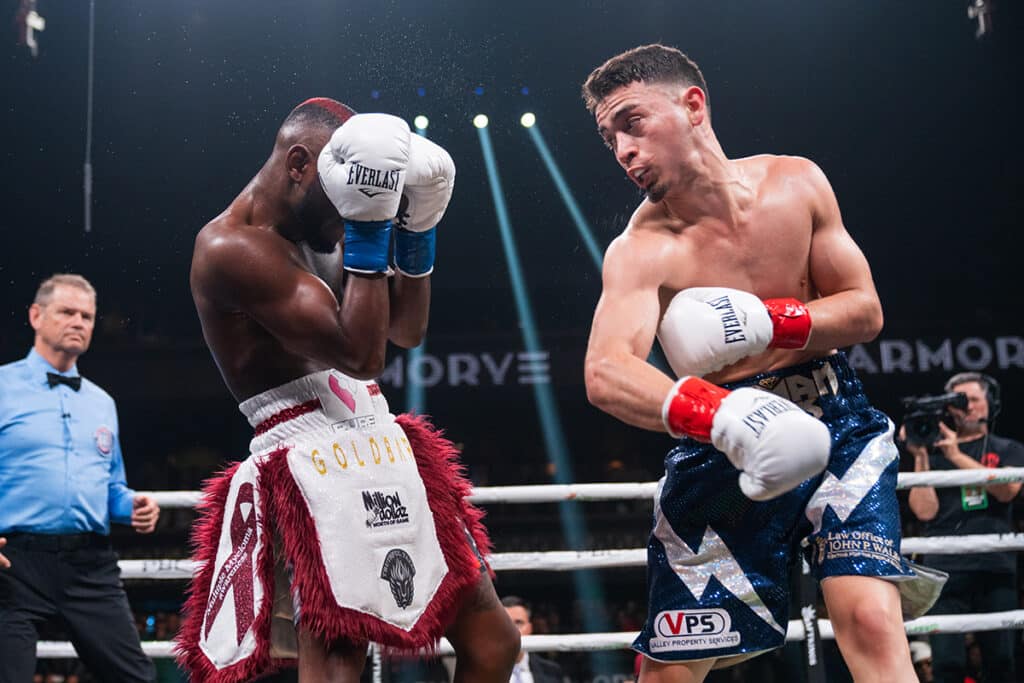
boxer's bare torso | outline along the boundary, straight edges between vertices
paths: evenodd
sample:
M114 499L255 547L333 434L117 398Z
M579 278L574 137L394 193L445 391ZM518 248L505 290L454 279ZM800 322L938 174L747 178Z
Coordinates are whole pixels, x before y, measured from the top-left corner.
M882 311L866 259L844 227L834 194L822 170L804 158L768 156L729 160L712 129L706 82L698 66L678 49L649 44L619 54L594 70L583 85L584 99L596 118L599 132L630 179L648 195L625 230L609 247L604 264L602 295L595 312L585 367L588 398L599 408L634 426L711 441L740 471L740 488L756 501L787 491L827 465L831 448L829 432L814 438L809 423L799 425L807 434L794 439L791 424L759 443L736 449L744 429L730 429L748 414L730 414L732 406L763 392L753 387L726 392L714 386L831 353L834 349L873 339L882 327ZM887 680L914 681L896 586L873 575L833 575L821 586L843 656L855 680L876 680L883 670ZM783 333L777 345L775 326L766 345L790 348L760 352L766 346L724 336L725 317L702 327L701 308L686 308L685 302L701 295L694 287L727 288L725 296L750 302L731 309L757 326L761 304L777 323L767 298L791 307L778 317L803 320L804 326L792 345ZM640 676L648 683L678 683L704 680L715 659L663 662L645 658ZM688 376L722 366L703 380L691 376L675 380L646 361L659 326L663 328L667 354L679 361L676 371ZM689 366L680 351L705 350L732 365L699 362ZM770 488L744 487L744 477L772 481ZM880 617L868 627L862 617L865 604ZM734 341L749 344L735 352L722 348ZM895 507L894 491L883 492ZM898 519L884 521L898 529Z
M321 309L326 319L336 318L339 306L335 295L325 283L311 271L298 244L283 237L272 225L253 223L255 200L250 186L224 212L203 228L196 240L190 281L194 299L207 344L232 394L240 400L307 374L332 366L328 359L308 356L288 348L272 330L292 326L288 321L289 316L302 314L303 304ZM351 371L338 357L333 363Z
M688 112L657 87L635 82L614 92L598 105L595 112L600 132L631 180L648 194L621 235L609 246L604 263L602 296L595 313L587 357L588 386L616 397L603 407L631 425L662 431L659 407L673 380L645 363L670 299L680 290L698 286L732 287L766 298L792 297L808 303L814 328L805 350L774 349L746 358L706 377L711 382L722 383L829 354L832 349L871 339L881 326L881 311L867 262L843 225L836 198L823 172L804 158L764 155L735 160L726 159L708 123L692 128L685 117Z

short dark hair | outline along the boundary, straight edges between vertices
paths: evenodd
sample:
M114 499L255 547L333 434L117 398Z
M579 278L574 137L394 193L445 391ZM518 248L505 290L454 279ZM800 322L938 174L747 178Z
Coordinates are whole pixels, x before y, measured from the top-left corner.
M281 129L291 126L308 126L328 128L332 131L340 126L356 113L353 109L333 99L321 97L308 99L297 106L290 112L281 125Z
M531 618L532 610L529 604L521 597L514 595L509 595L501 598L501 603L505 608L519 607L523 608L527 613L527 618Z
M705 80L697 64L678 49L659 44L651 44L633 48L613 57L592 71L582 86L582 97L591 114L604 98L616 90L634 82L675 84L699 87L705 94L705 101L709 103L709 95Z

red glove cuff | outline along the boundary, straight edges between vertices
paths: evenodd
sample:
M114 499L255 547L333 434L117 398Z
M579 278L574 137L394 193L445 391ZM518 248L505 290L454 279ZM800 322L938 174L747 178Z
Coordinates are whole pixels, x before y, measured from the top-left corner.
M722 400L731 392L697 377L684 377L675 384L663 403L662 412L663 422L671 435L677 438L687 436L705 442L710 442L713 420Z
M790 298L779 298L777 299L768 299L763 302L767 309L771 318L773 326L773 338L769 345L770 348L794 349L804 349L807 345L812 326L810 314L805 304L796 299Z

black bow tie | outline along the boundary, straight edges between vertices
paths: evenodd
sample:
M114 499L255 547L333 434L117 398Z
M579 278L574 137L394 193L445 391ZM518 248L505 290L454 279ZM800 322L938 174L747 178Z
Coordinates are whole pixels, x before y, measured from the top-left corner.
M51 388L59 384L65 384L77 392L81 386L82 378L79 376L66 376L55 373L47 372L47 378L48 386Z

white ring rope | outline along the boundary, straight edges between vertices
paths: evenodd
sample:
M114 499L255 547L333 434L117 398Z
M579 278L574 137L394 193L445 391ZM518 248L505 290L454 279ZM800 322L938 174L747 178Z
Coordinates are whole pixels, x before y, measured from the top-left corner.
M573 570L644 566L647 560L646 548L578 551L549 551L494 553L486 558L494 571L569 571ZM989 534L958 536L917 537L902 539L901 554L947 554L1001 552L1024 550L1024 534ZM150 559L146 560L121 560L119 564L123 579L187 580L191 578L196 565L191 559Z
M483 487L475 488L469 500L477 504L514 503L540 503L572 500L579 501L598 501L652 499L657 488L657 482L633 483L602 483L559 485L538 485ZM935 486L944 487L999 484L1024 481L1024 468L977 468L979 469L922 472L905 472L898 475L897 490L923 486ZM161 491L157 492L139 492L153 497L162 508L183 508L194 507L199 503L201 494L197 491Z
M965 552L982 553L1024 550L1024 534L1018 533L1008 533L1004 534L985 534L954 536L914 537L902 539L901 554L905 555L918 554L957 554Z
M652 499L657 489L657 482L485 487L475 488L469 500L478 504ZM585 551L564 551L496 553L487 558L494 571L527 570L566 571L579 569L642 566L646 564L646 548ZM901 553L954 554L966 552L1024 551L1024 534L985 534L979 535L906 538L902 540ZM962 633L992 630L1024 629L1024 609L983 614L925 616L905 624L908 634ZM897 489L925 486L943 487L998 484L1024 481L1024 468L981 469L903 473L898 474ZM608 633L542 635L525 636L522 641L525 651L584 651L628 649L637 634L629 632ZM191 579L196 563L189 559L152 559L119 561L123 579ZM193 508L202 500L200 491L146 491L164 508ZM40 641L37 647L38 658L64 658L78 656L70 642ZM173 641L146 641L142 643L144 653L153 658L172 658ZM791 620L788 625L786 641L802 641L806 637L802 620ZM835 637L829 620L818 620L820 636L827 640ZM455 653L446 639L442 640L437 654L448 655Z
M908 635L960 633L1012 629L1024 629L1024 609L984 614L945 615L927 616L904 623ZM628 649L637 634L633 632L613 632L609 633L532 635L522 637L523 649L530 652L569 652ZM69 642L42 641L37 644L37 656L41 658L67 658L78 656ZM143 641L143 650L149 656L155 658L172 657L173 641ZM788 624L786 640L790 642L804 640L805 634L803 622L799 620L791 620ZM835 639L830 620L820 619L818 625L822 639ZM452 655L454 651L447 639L442 639L437 653L441 655Z
M979 468L973 469L899 473L896 489L930 486L947 487L1012 483L1024 480L1024 467L1007 467L1005 468Z

